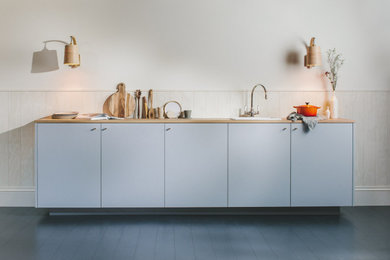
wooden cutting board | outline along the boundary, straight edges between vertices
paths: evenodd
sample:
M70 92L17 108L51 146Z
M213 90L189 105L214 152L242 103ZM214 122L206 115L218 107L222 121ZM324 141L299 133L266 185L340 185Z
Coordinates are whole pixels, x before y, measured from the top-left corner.
M135 101L134 97L130 94L126 92L126 88L124 83L119 83L117 86L117 92L109 96L106 100L103 106L103 113L105 113L111 116L123 118L126 118L132 116L134 112L135 108Z

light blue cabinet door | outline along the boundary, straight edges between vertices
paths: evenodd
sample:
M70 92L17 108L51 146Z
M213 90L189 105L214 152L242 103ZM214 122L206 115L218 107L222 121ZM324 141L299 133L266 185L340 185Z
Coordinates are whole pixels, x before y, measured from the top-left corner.
M151 124L102 124L102 207L164 207L164 124Z
M228 199L229 207L271 207L290 206L290 124L229 124L229 166L228 170L229 174L229 197Z
M165 189L166 207L227 207L227 124L166 124L165 140L166 144L165 151Z
M353 124L328 124L324 123L316 126L315 129L309 132L305 132L301 124L292 124L291 141L292 156L291 173L291 202L292 206L352 206L353 197Z
M38 124L36 128L36 138L37 152L36 156L37 182L37 207L52 208L100 207L100 124L75 124Z

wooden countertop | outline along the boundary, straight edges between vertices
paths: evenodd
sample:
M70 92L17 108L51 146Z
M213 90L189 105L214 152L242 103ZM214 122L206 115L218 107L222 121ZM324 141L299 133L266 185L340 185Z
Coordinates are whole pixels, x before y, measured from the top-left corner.
M235 120L228 118L204 118L182 119L134 119L112 120L101 120L79 119L52 119L51 116L48 116L34 121L37 123L292 123L292 121L287 119L277 120ZM354 123L354 120L346 119L334 119L320 120L319 123ZM293 123L301 123L301 121L297 121Z

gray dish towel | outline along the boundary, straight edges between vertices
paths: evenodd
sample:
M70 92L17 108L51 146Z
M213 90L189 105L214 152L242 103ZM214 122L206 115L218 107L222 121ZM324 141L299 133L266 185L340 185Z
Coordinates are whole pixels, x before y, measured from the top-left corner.
M292 121L294 122L301 119L305 127L305 130L308 131L313 130L317 124L319 120L323 119L322 118L318 116L312 117L307 117L297 113L298 112L291 112L287 117L287 119Z

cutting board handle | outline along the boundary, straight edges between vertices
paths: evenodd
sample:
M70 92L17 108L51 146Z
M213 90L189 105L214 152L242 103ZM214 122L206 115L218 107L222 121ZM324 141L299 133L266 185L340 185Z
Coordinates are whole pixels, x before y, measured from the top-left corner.
M123 83L119 83L117 86L117 90L118 92L123 94L123 96L126 90L125 84Z

